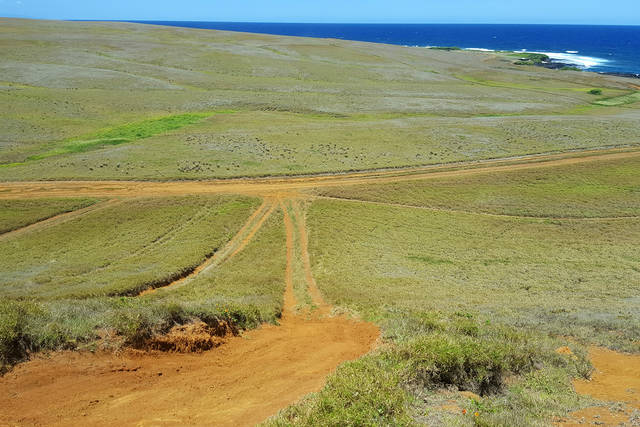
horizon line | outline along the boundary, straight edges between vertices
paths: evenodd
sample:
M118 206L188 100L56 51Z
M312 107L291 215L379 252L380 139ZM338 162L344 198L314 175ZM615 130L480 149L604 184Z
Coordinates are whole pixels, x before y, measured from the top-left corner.
M172 19L168 18L164 19L138 19L134 18L120 19L84 18L38 18L23 16L0 16L0 18L59 21L76 22L126 22L133 23L156 22L196 22L246 24L295 24L318 25L545 25L552 26L556 25L567 26L605 26L628 27L639 27L640 24L623 24L601 23L565 23L505 22L381 22L377 21L365 22L332 22L328 21L324 22L318 21L256 21L214 20Z

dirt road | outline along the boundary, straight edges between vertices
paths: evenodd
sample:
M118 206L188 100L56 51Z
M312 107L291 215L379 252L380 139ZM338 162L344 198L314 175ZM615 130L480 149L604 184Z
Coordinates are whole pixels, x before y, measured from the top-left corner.
M324 300L311 272L304 208L296 198L301 190L315 187L405 181L602 161L640 156L640 150L603 150L590 152L536 156L464 164L310 177L177 182L72 182L0 183L0 198L75 197L87 196L114 197L162 196L192 194L240 193L262 196L265 200L229 244L196 270L196 274L241 251L258 231L266 219L276 208L283 210L286 235L287 264L283 279L285 283L284 302L281 326L266 325L237 337L225 337L226 343L216 349L199 354L179 354L129 351L117 356L109 353L63 352L47 357L40 356L19 366L0 379L0 424L61 425L252 425L263 420L309 393L320 389L329 373L346 360L354 359L370 351L379 337L379 330L375 325L340 316L330 316L331 307ZM296 247L302 262L304 286L317 310L300 309L295 296L293 267ZM171 285L189 285L187 278ZM297 233L299 248L294 242Z
M487 161L379 171L285 178L239 179L196 181L151 182L145 181L54 181L32 182L0 182L0 199L55 197L120 197L165 196L193 194L219 194L223 193L259 195L285 198L297 195L300 190L321 187L364 184L375 184L471 175L476 174L559 166L640 157L640 149L614 149L531 156Z
M121 355L68 352L58 353L50 358L39 358L20 365L0 380L0 425L101 425L106 426L143 425L254 425L311 392L320 390L328 374L344 361L357 358L370 350L378 337L378 330L374 325L340 317L307 318L303 316L287 315L280 326L267 325L229 340L220 347L202 354L128 353Z
M117 356L109 353L61 352L49 357L40 356L19 366L0 380L0 425L95 425L110 426L133 425L255 425L311 392L320 390L329 374L341 363L357 358L370 351L379 337L379 330L375 325L342 316L329 316L330 307L325 304L312 276L308 260L306 230L300 221L298 232L304 235L303 257L305 261L307 286L321 310L299 309L293 290L294 235L295 231L289 212L282 201L267 200L260 206L221 254L222 259L235 255L245 246L277 206L283 209L286 232L287 262L283 311L280 326L266 325L237 337L227 337L225 343L216 349L200 354L179 354L129 351ZM304 215L296 203L296 219Z

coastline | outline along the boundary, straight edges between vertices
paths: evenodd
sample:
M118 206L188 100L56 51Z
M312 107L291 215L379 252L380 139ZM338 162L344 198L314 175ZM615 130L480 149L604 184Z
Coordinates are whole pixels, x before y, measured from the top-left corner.
M640 73L628 72L591 70L591 65L586 66L582 65L586 62L592 61L596 64L599 58L585 57L575 57L581 59L581 61L568 61L565 59L571 59L572 56L578 53L578 51L568 51L564 53L530 51L522 50L517 51L505 50L496 50L484 48L464 48L441 46L425 46L429 49L452 51L469 51L487 53L509 54L514 55L520 54L525 55L533 54L538 55L543 55L546 59L528 64L519 64L522 65L529 65L558 70L565 70L569 69L574 71L591 72L599 74L628 78L640 79ZM529 58L522 58L520 59L525 61ZM513 63L518 63L518 60Z
M369 24L323 23L223 22L195 21L123 21L155 25L299 37L333 39L424 48L431 46L464 46L466 50L493 52L536 53L546 54L553 57L553 64L546 68L578 67L586 71L626 77L638 78L640 71L640 26L512 24Z

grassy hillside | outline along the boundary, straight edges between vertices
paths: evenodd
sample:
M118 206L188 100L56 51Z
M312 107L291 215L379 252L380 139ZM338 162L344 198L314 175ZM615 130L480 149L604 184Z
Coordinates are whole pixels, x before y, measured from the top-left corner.
M640 157L636 156L628 159L598 162L594 164L562 166L527 170L505 171L493 173L480 173L470 176L434 179L376 185L360 185L318 189L315 193L321 196L421 207L435 209L543 218L563 217L572 218L622 217L637 216L640 211Z
M119 23L86 23L3 19L0 35L0 101L3 126L0 132L0 180L73 179L185 179L336 171L425 164L568 149L640 143L637 97L626 79L589 73L565 72L515 65L509 55L416 48L355 42L260 35Z
M223 264L204 271L183 287L177 287L137 296L139 290L155 286L181 276L227 242L256 207L255 198L224 196L220 197L187 197L168 199L145 199L126 202L41 231L14 237L3 242L2 276L0 310L0 369L24 359L31 352L63 348L94 348L98 339L103 346L141 345L153 335L166 333L171 327L198 319L216 328L223 319L236 328L254 327L263 322L274 322L280 314L284 287L282 277L285 261L284 234L281 216L278 212L269 218L244 251Z
M546 331L554 334L578 336L588 341L638 351L636 338L640 327L640 318L631 305L640 284L640 267L636 243L640 237L640 219L591 221L565 220L510 219L463 213L438 212L333 200L314 201L309 212L311 255L318 284L331 301L378 318L399 310L428 310L470 313L483 319Z
M184 196L151 197L140 183L75 183L87 194L120 194L114 199L60 199L0 200L0 372L42 350L141 347L179 325L202 321L210 327L252 328L281 317L287 280L300 306L311 307L319 301L314 282L334 311L370 320L381 326L383 337L378 350L337 370L322 391L294 405L268 422L274 425L547 425L557 417L594 402L575 394L570 380L591 374L585 348L594 344L625 351L640 352L640 255L640 161L635 152L640 145L640 94L631 79L581 72L552 70L514 62L511 54L416 48L335 40L285 37L119 23L0 20L0 181L81 180L176 180L308 174L437 164L618 146L635 153L587 163L497 170L436 177L402 180L409 171L385 174L383 183L310 188L323 180L314 177L300 193L281 179L261 184L240 179L233 185L204 182L198 188L246 192L216 196L189 196L190 183L179 183ZM3 197L31 197L56 188L38 182L9 184ZM37 222L68 211L64 221Z
M310 251L314 275L325 298L349 312L358 313L382 326L386 345L362 359L342 366L322 391L285 410L265 424L277 426L330 424L484 426L546 426L575 409L595 404L592 400L575 395L570 379L589 376L590 370L583 347L594 344L634 352L639 351L640 317L636 303L640 280L640 259L637 255L640 227L639 219L593 219L591 215L639 214L635 159L587 166L569 166L384 185L356 186L316 191L353 200L317 199L309 202ZM575 216L570 219L547 218L554 215ZM395 202L437 209L420 209ZM373 204L356 198L377 200ZM507 215L535 215L531 218Z
M234 235L258 203L256 199L225 197L220 198L186 197L185 198L147 199L131 200L39 232L26 234L0 242L0 250L4 255L0 264L3 274L0 280L0 293L6 298L54 299L59 298L137 294L141 291L176 278L200 264Z
M97 200L91 199L38 199L34 200L0 200L0 233L5 233L55 216L64 213L80 209L94 204Z

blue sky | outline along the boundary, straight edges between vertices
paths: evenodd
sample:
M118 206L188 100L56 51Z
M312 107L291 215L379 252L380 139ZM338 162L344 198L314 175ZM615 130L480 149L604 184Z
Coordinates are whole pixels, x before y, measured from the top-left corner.
M0 16L54 19L155 20L247 21L270 22L308 22L455 23L548 23L640 25L640 0L538 0L534 1L520 0L327 0L319 1L285 0L105 0L0 0Z

